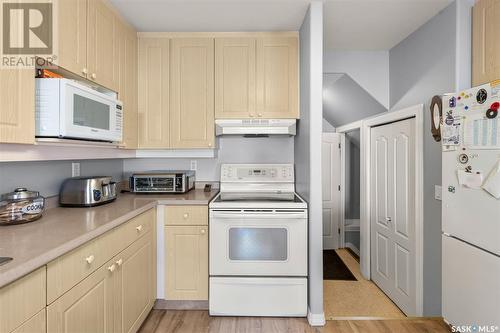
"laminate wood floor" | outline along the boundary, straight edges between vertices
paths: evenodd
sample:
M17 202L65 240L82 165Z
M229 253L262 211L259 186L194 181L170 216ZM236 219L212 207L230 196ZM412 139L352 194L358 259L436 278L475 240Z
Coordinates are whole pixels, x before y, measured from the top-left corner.
M152 310L148 317L140 329L139 333L268 333L394 333L439 333L450 332L448 327L441 319L427 318L375 320L340 320L328 321L325 327L311 327L305 318L276 318L254 317L210 317L207 311L175 310Z

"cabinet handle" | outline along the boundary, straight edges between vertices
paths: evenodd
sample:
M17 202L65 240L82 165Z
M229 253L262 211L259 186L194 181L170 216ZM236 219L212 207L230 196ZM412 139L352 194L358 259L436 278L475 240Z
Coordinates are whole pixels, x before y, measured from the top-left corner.
M252 119L254 116L253 114L249 114L249 115Z
M95 79L94 80L96 79L96 74L94 73L91 74L91 79Z
M91 255L87 257L86 256L85 261L89 264L91 264L94 260L95 259L94 255Z
M258 117L262 117L262 114L260 113L259 112Z
M140 225L136 227L136 230L139 232L141 232L143 228L143 225Z
M202 235L206 233L206 230L205 229L201 229L200 232Z
M87 68L83 68L82 70L82 74L84 74L86 76L88 73L88 69Z
M208 143L208 147L212 147L212 143Z
M186 219L190 216L189 215L188 213L184 213L183 218Z
M116 268L117 267L113 264L107 268L110 272L114 272Z
M116 264L119 266L121 266L123 262L123 259L118 259L120 260L116 261Z

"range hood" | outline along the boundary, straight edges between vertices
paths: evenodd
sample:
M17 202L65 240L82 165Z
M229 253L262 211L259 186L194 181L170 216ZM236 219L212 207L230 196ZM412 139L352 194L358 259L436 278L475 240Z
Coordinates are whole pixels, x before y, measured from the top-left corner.
M236 119L219 119L215 121L216 129L216 136L225 135L241 135L249 137L264 137L272 135L287 135L291 136L296 135L296 119L242 119L244 120Z

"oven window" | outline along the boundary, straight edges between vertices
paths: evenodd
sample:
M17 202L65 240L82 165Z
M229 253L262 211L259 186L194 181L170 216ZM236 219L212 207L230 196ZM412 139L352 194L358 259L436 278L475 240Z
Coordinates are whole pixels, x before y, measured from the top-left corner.
M75 125L109 130L110 126L110 106L82 96L75 94L74 97L74 105L73 124Z
M287 229L283 228L253 228L238 227L238 228L229 228L229 256L230 260L239 260L260 261L264 260L275 261L283 261L287 260L287 252L288 247L287 242Z

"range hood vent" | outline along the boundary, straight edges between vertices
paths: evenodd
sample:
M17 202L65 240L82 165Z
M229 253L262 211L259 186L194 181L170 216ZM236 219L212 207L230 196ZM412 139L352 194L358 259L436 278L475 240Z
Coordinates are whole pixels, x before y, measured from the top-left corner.
M216 136L225 135L242 135L246 137L266 137L272 135L287 135L292 136L296 135L296 119L245 119L241 120L233 119L220 119L215 121L216 129Z

